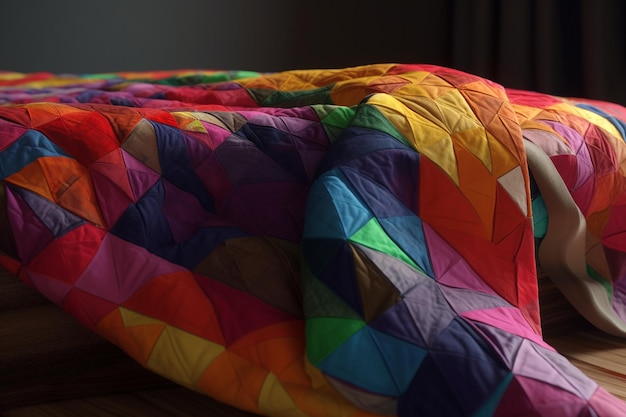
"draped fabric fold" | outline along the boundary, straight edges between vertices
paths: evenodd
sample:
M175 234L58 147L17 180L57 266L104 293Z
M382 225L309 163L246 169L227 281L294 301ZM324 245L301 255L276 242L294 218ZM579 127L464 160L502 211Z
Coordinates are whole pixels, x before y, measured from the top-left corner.
M513 89L465 72L432 65L378 64L338 69L309 69L270 73L242 71L182 71L73 75L0 73L0 263L91 329L117 345L143 366L178 383L245 410L268 416L415 416L614 415L613 409L626 414L626 406L584 375L543 340L538 300L536 262L544 263L568 298L590 321L605 331L624 336L626 316L625 274L626 226L622 214L626 199L626 109L610 103L562 98ZM548 213L544 228L532 212Z

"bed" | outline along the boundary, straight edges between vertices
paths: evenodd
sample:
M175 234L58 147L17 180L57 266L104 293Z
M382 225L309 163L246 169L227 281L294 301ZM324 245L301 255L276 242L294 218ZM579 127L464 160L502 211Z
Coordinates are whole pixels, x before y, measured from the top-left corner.
M78 75L0 73L0 241L2 276L1 407L7 415L190 415L347 416L621 416L626 410L619 388L620 364L612 364L626 335L624 281L626 183L624 177L626 110L617 104L559 97L507 88L477 76L433 65L381 64L349 68L295 70L269 74L246 71L174 71ZM604 366L575 350L590 340Z

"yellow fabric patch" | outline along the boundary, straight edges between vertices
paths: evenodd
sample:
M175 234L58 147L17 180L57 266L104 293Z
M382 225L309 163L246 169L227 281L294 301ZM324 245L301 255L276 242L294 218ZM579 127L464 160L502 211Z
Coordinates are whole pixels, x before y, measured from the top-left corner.
M145 366L156 341L160 336L165 327L165 323L120 307L111 312L98 323L97 328L98 332L106 337L121 348L139 363Z
M196 113L190 112L172 112L171 114L174 118L179 126L183 129L187 131L199 132L203 133L207 133L206 129L197 116Z
M204 371L214 359L224 352L225 348L221 345L196 336L171 326L166 326L155 344L151 355L146 364L148 368L158 373L166 375L179 384L190 387L194 387Z
M278 417L307 417L307 415L300 410L288 393L275 374L269 373L265 380L259 396L259 408L262 414L275 416Z
M549 108L554 110L561 111L577 116L602 128L615 137L621 138L621 135L613 124L605 118L598 114L589 110L567 103L560 103L550 106Z

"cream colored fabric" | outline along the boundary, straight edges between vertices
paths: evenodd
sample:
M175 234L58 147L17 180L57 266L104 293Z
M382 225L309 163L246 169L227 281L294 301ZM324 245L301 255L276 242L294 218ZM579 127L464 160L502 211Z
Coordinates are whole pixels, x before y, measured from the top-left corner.
M586 220L575 203L560 175L548 156L536 145L525 139L524 143L527 155L529 169L533 176L546 204L549 219L547 232L538 249L538 260L540 265L551 277L555 284L569 301L588 321L605 332L622 337L626 337L626 325L613 310L612 304L603 286L588 275L585 262L585 244Z

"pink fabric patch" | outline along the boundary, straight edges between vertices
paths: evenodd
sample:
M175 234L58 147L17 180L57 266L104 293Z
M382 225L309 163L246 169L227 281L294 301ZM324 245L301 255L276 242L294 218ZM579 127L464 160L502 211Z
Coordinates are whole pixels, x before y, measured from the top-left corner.
M603 417L622 416L626 416L626 403L610 394L604 388L598 388L589 401L591 405L598 415Z
M140 288L154 277L184 270L184 268L180 267L150 253L145 249L132 244L113 235L109 234L103 239L100 249L95 255L90 263L76 283L76 287L88 293L96 295L113 303L120 304L131 296Z
M438 282L451 287L469 289L497 296L497 294L486 284L457 252L448 244L428 225L424 223L423 226L424 235L431 254L438 254L435 256L431 256L431 262L434 274Z
M135 199L137 201L159 180L160 175L148 168L143 164L138 161L132 156L123 150L122 153L127 170L130 184L134 193Z
M530 340L544 347L551 349L542 339L541 337L534 332L532 328L518 309L514 307L495 307L497 308L480 309L462 312L459 314L464 318L490 325L505 331Z

